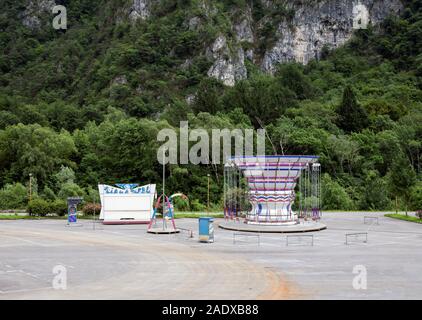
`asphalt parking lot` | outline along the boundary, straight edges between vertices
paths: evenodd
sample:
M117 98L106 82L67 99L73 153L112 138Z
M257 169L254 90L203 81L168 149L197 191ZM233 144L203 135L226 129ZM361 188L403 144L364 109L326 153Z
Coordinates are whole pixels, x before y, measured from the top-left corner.
M28 220L0 221L0 299L247 299L422 299L422 225L384 217L382 213L325 213L321 221L329 227L323 231L298 234L246 234L215 228L215 243L198 243L198 219L176 219L177 226L194 232L192 239L188 230L175 235L161 235L147 234L147 225L118 226L106 226L83 220L80 227L66 227L64 220ZM368 219L364 224L364 216L378 217L378 219ZM216 225L222 220L216 219Z

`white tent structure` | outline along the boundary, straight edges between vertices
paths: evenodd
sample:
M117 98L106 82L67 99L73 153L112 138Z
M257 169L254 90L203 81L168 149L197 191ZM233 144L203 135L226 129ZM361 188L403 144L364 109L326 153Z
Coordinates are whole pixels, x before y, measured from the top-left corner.
M154 200L156 193L156 185L152 184L141 186L136 185L138 184L116 184L116 186L104 185L98 185L101 203L101 208L100 219L103 220L103 224L145 224L149 223L153 212Z

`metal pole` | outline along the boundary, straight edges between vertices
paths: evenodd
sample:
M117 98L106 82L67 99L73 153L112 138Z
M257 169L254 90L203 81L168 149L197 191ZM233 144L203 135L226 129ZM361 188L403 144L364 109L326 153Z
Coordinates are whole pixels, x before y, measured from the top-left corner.
M236 221L238 220L241 215L242 211L242 200L243 202L242 196L242 192L243 192L241 184L241 173L239 167L237 171L238 179L238 204L239 208L238 211L238 215L236 219Z
M96 211L95 213L96 203L95 194L93 195L94 211L93 229L95 230L96 218Z
M163 149L163 156L162 160L163 166L163 182L162 197L163 201L162 206L162 212L163 226L163 230L165 230L165 149Z
M395 196L395 203L396 215L398 212L398 205L397 196Z
M207 201L207 214L209 214L209 210L210 196L210 174L207 174L208 180L208 186Z
M32 173L30 173L29 176L29 201L33 200L32 199Z
M226 162L224 165L223 172L224 176L223 189L223 210L225 221L227 217L227 212L226 207L227 209L226 200L226 194L227 190L226 183Z
M95 231L95 225L97 221L96 220L97 215L95 213L95 204L96 206L95 197L95 192L94 195L94 227L93 227ZM97 184L98 186L98 183Z
M231 207L230 220L233 220L236 204L235 201L235 191L236 193L235 186L234 168L235 167L231 166L230 171L230 176L231 194L231 198L230 196L231 202Z

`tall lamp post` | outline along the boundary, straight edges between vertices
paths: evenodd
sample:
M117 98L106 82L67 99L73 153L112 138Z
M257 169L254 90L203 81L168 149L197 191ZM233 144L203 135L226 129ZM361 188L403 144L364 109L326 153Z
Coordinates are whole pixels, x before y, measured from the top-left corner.
M32 173L29 173L29 201L33 200L32 199Z
M209 210L210 194L210 174L207 174L208 180L208 186L207 201L207 214L209 214Z

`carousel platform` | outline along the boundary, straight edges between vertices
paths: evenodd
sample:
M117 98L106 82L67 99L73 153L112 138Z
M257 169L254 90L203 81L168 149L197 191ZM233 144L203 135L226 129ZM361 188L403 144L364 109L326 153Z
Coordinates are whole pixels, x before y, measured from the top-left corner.
M155 227L157 228L152 228L147 230L148 233L157 234L171 234L180 233L180 231L179 229L169 228Z
M228 221L219 222L218 226L223 229L235 231L247 232L264 233L295 233L322 231L328 227L325 224L318 222L311 221L301 222L299 224L289 225L273 225L247 224L242 221L238 221L228 220Z

